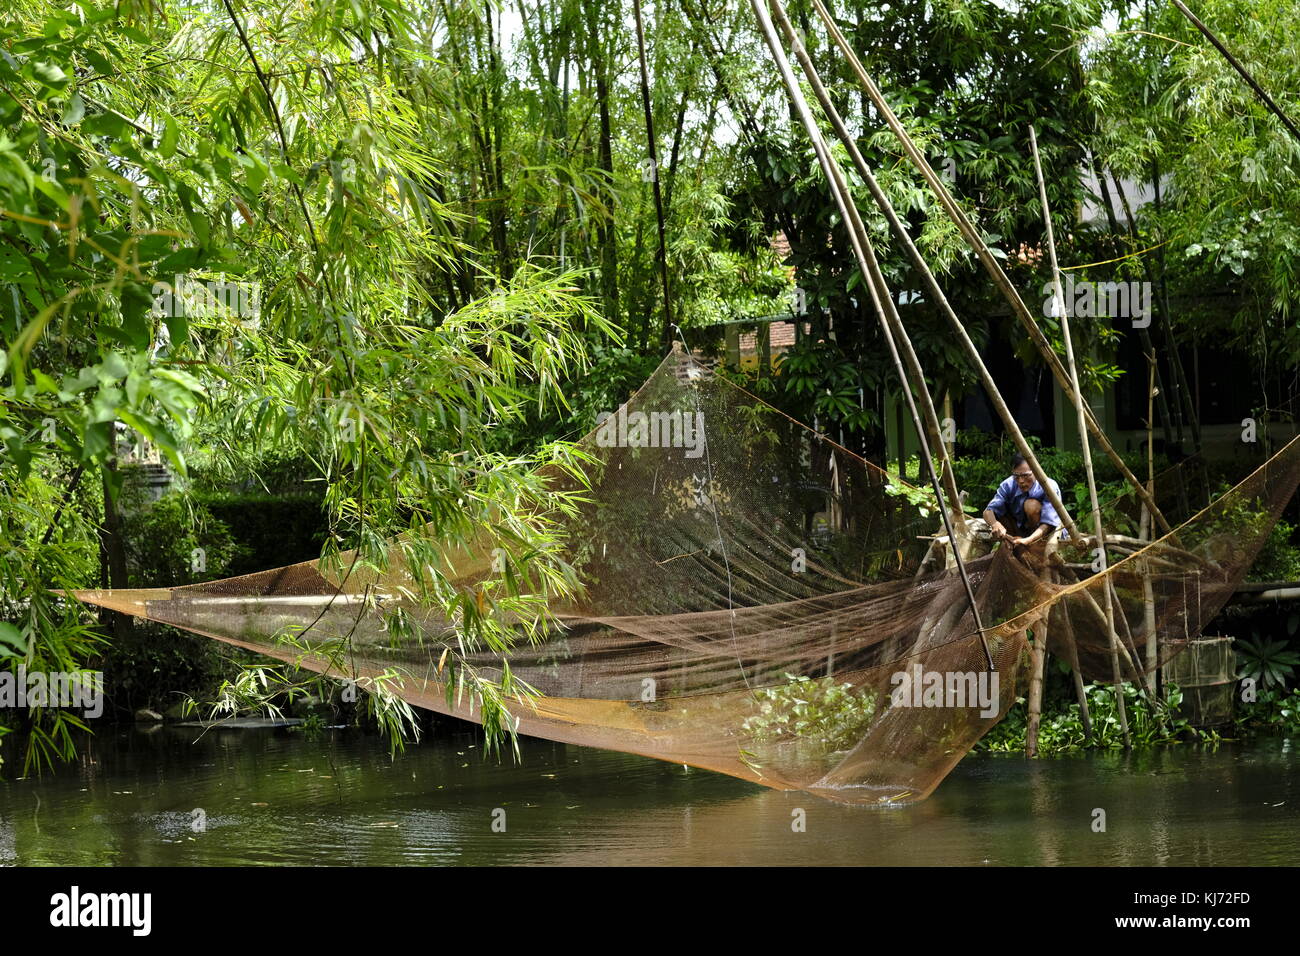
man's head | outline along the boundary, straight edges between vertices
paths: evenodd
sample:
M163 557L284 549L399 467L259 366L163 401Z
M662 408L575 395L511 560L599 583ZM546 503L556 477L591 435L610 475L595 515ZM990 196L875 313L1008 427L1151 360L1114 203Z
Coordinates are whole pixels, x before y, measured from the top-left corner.
M1017 455L1013 458L1011 474L1020 490L1027 492L1033 486L1035 479L1032 471L1022 455Z

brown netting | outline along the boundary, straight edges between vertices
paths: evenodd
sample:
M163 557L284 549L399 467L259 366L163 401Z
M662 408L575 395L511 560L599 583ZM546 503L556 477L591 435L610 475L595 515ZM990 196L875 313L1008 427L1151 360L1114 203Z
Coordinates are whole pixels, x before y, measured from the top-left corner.
M1093 679L1110 680L1111 645L1102 614L1103 588L1112 586L1125 680L1148 671L1198 632L1229 597L1300 479L1300 444L1292 443L1227 495L1164 538L1091 577L1087 542L991 553L967 562L996 669L991 675L960 579L952 570L918 572L936 518L918 510L924 497L675 350L616 416L579 443L596 461L580 515L565 522L566 554L584 588L578 596L549 606L557 625L535 643L519 643L510 655L510 669L544 696L512 706L520 733L629 752L727 773L779 789L801 789L859 804L924 798L1015 701L1030 631L1047 617L1050 646ZM397 670L400 695L415 706L476 720L474 700L456 694L440 664L459 638L456 621L407 606L419 625L415 637L396 640L385 622L409 577L396 543L388 571L340 576L315 561L227 580L171 589L79 592L82 600L186 629L325 673L364 681ZM490 541L475 549L449 548L443 562L452 587L471 590L494 574ZM301 648L306 639L346 642L345 665ZM499 656L477 651L464 660L488 677L501 673ZM555 488L575 487L556 471Z

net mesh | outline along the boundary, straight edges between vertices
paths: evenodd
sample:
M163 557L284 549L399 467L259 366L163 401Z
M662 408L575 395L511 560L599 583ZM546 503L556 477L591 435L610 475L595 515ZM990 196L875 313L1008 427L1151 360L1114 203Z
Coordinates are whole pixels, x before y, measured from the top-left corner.
M1105 574L1091 574L1089 541L1052 543L971 556L967 565L995 670L991 672L958 574L923 561L938 516L923 512L925 496L725 380L677 349L623 407L578 444L592 457L585 487L557 470L548 476L557 490L583 490L580 512L564 521L565 555L583 586L577 594L549 604L554 626L512 648L508 667L543 696L511 704L519 733L633 753L721 772L779 789L801 789L854 804L921 800L1010 708L1025 677L1031 633L1093 680L1111 681L1113 652L1127 681L1147 674L1195 637L1233 592L1300 480L1300 444L1293 442L1226 494L1164 537L1116 562ZM395 690L412 705L467 719L479 719L472 696L455 694L442 665L458 637L456 620L411 606L416 634L398 640L384 623L409 577L395 543L388 571L340 575L318 561L179 588L78 592L84 601L192 631L322 673L364 681L397 672ZM494 574L490 540L475 548L448 549L445 572L452 587L472 590ZM346 660L303 650L303 635L347 643ZM478 650L463 660L489 678L501 672L501 656ZM1109 588L1119 642L1113 647L1103 608Z

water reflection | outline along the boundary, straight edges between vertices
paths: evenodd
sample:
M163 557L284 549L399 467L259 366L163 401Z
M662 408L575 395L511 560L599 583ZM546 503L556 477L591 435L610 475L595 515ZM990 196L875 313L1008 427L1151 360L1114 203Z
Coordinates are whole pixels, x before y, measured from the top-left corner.
M774 792L736 779L626 755L538 741L523 742L523 762L485 760L474 734L442 736L390 759L384 741L349 730L310 737L285 731L197 731L169 726L150 735L129 729L102 733L84 746L78 762L42 779L0 781L0 864L44 865L433 864L526 864L1247 865L1300 863L1300 785L1296 781L1297 749L1281 738L1225 745L1213 751L1183 747L1132 755L1094 755L1030 762L1016 756L969 755L929 800L905 807L870 809L831 803L802 792ZM1105 832L1093 829L1097 809L1105 811ZM802 809L805 832L792 826ZM5 766L17 766L12 745Z

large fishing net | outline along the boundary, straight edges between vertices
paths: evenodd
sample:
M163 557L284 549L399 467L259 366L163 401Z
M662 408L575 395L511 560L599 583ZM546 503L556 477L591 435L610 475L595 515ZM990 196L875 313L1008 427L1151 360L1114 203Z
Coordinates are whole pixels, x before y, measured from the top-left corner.
M513 647L508 667L541 694L510 706L520 734L616 750L717 771L779 789L801 789L856 804L923 799L1006 712L1024 684L1030 638L1043 640L1091 680L1143 680L1199 631L1229 598L1300 480L1300 443L1293 442L1204 510L1151 544L1117 544L1107 573L1093 574L1094 542L1083 540L992 550L973 535L960 541L986 633L987 655L959 577L933 540L938 520L928 496L790 419L676 349L628 402L579 444L592 459L579 513L565 520L565 554L583 589L550 605L551 626ZM169 589L79 592L84 601L192 631L323 673L364 682L398 674L388 685L413 705L471 720L482 718L471 695L457 692L455 668L470 666L488 677L501 674L501 655L479 650L460 657L460 619L410 606L414 634L387 626L411 572L396 556L388 571L344 574L339 563L309 562L236 578ZM477 548L449 547L444 562L451 587L470 594L498 572L493 550L510 544L484 539ZM303 650L305 638L344 643L343 658ZM556 490L583 490L558 470L550 476Z

